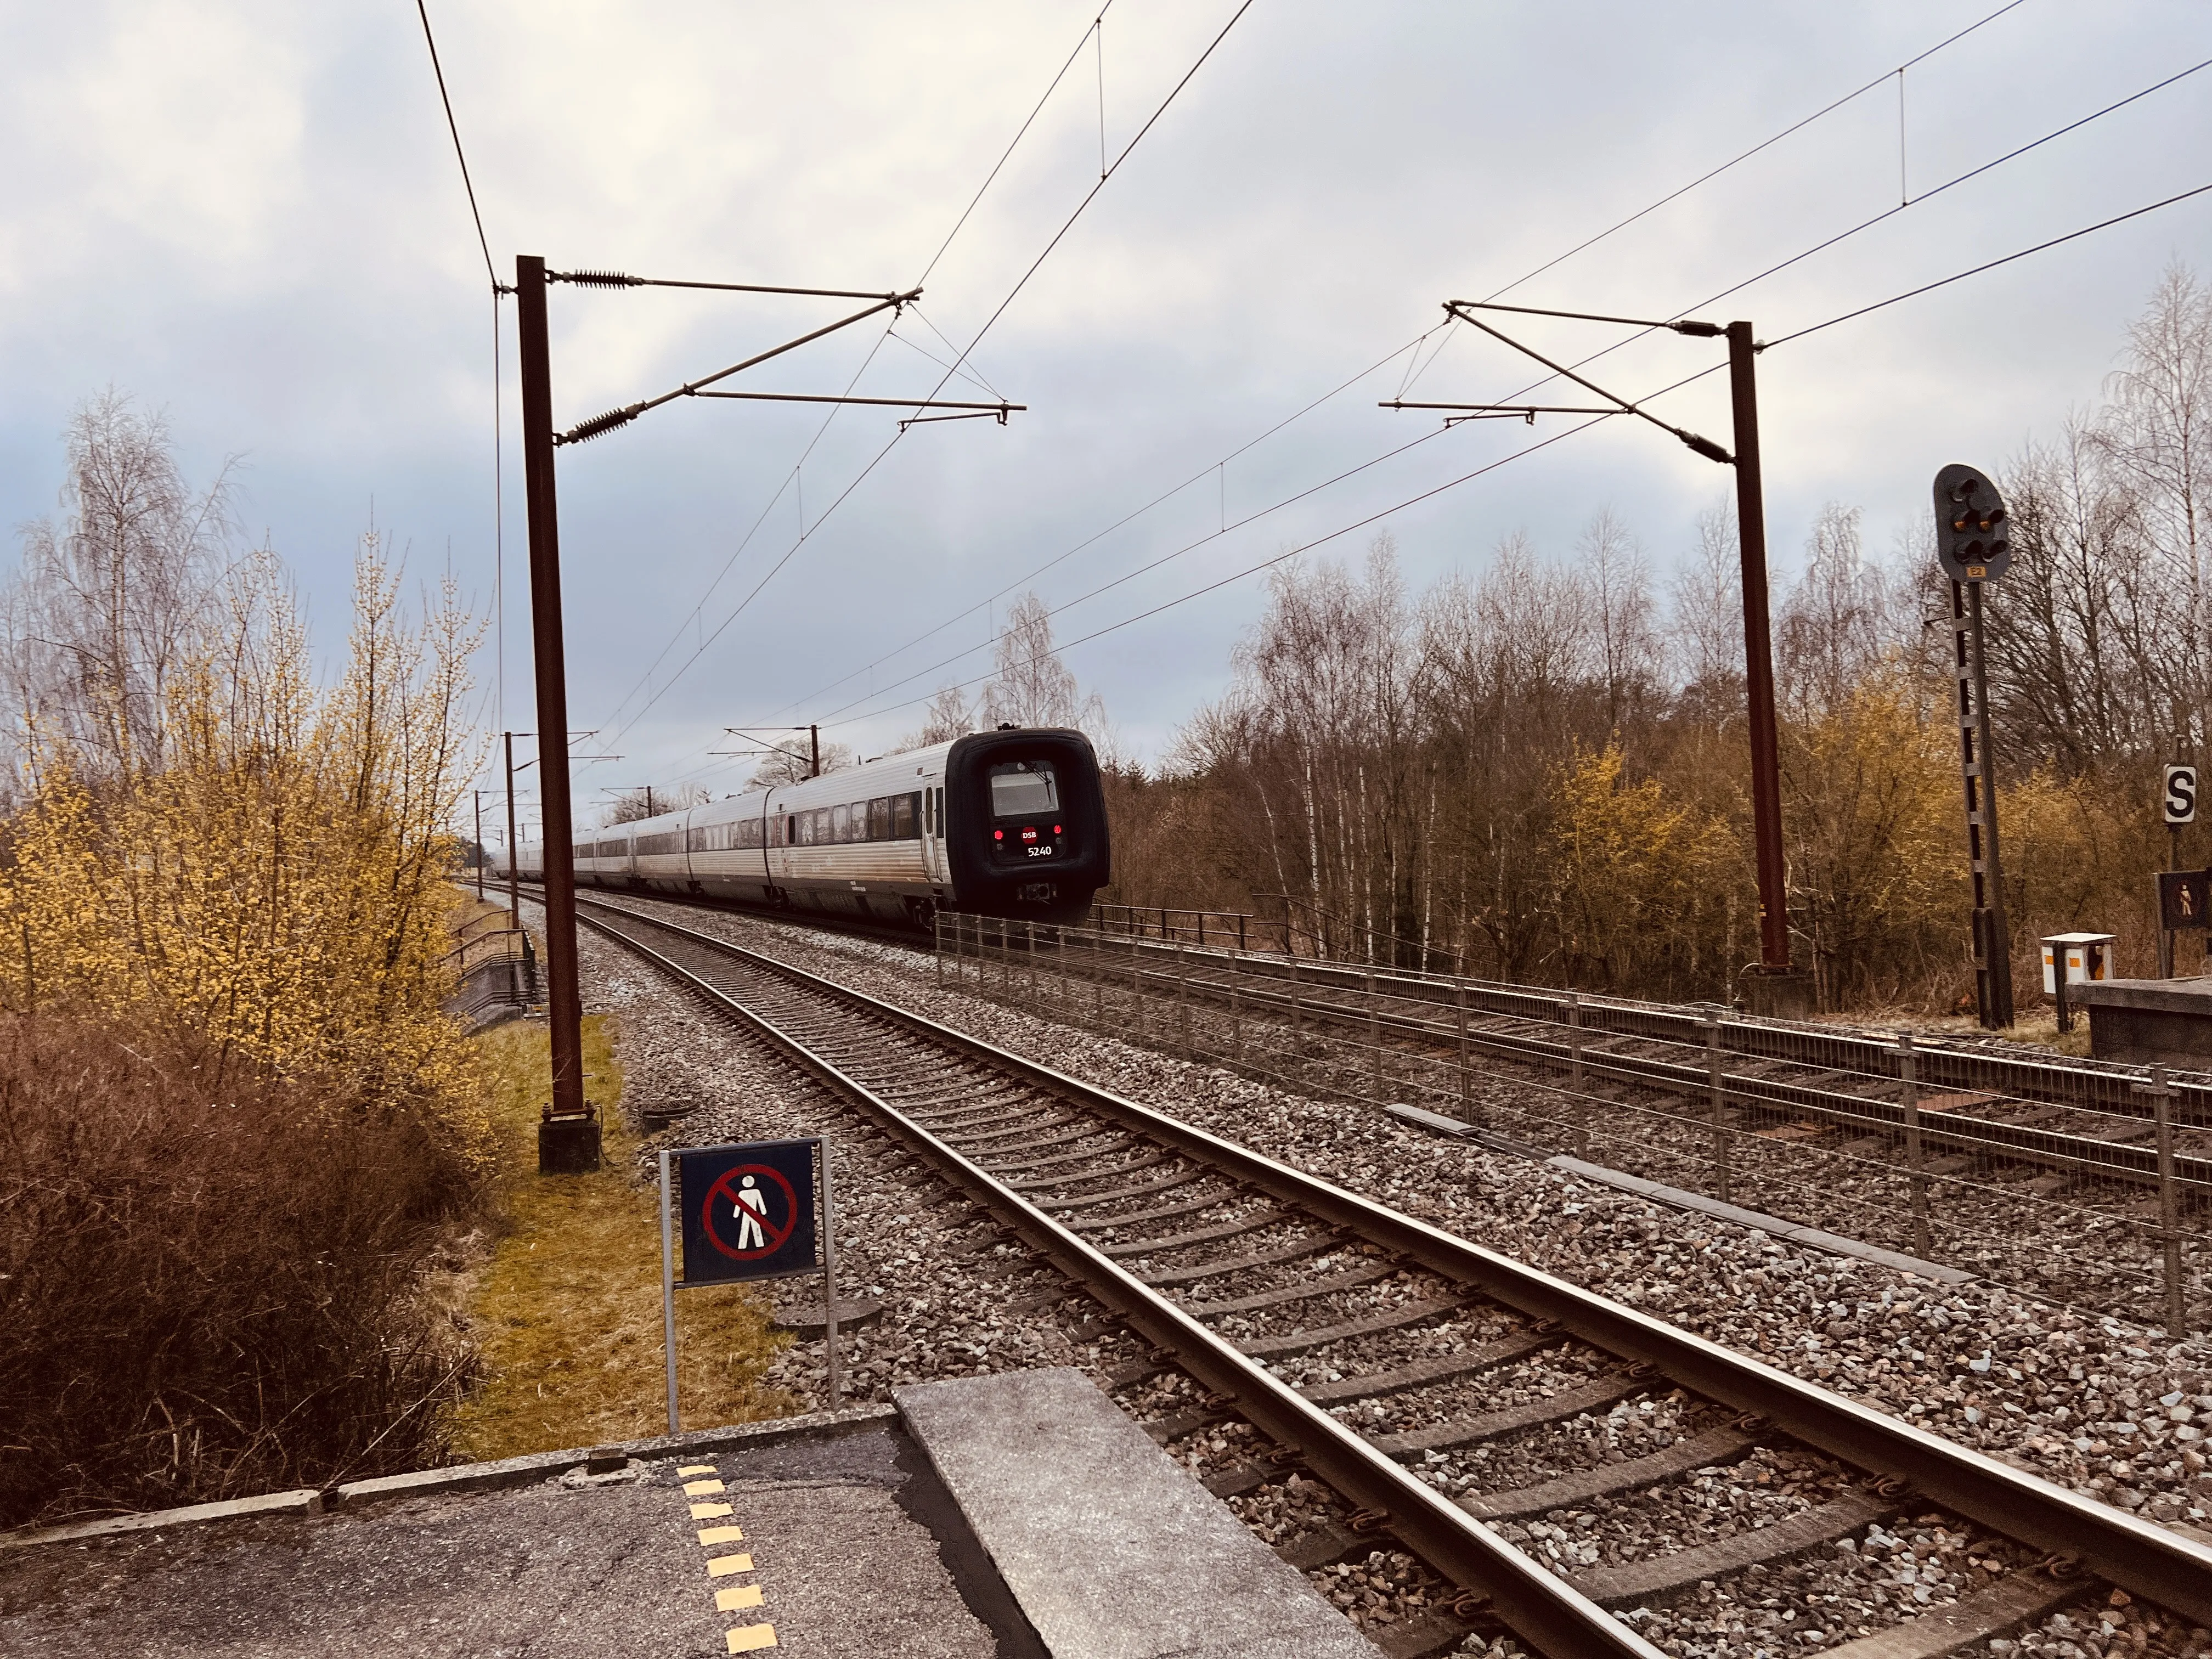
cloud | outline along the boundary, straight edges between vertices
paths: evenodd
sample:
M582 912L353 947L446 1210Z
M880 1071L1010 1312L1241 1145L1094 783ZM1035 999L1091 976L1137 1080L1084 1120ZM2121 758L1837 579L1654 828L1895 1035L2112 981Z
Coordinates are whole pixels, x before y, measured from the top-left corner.
M1026 415L909 433L623 744L624 780L698 767L726 724L818 718L871 690L870 662L949 617L946 633L872 673L879 687L964 645L988 661L985 597L1212 463L1439 320L1441 300L1485 295L1979 16L1975 6L1548 8L1259 0L993 329L975 363ZM110 3L12 12L0 32L0 137L20 167L0 227L1 489L14 521L52 502L68 407L111 380L165 408L196 472L244 451L250 521L268 530L330 616L370 503L422 568L452 562L482 598L493 590L491 302L418 30L408 7ZM685 0L640 8L447 2L431 8L495 255L729 280L876 289L914 281L1095 14L1080 5L802 8ZM1760 371L1772 545L1786 565L1824 500L1863 502L1873 547L1920 511L1934 465L2001 458L2095 394L2127 320L2169 257L2212 264L2212 208L2194 204L1771 354ZM672 635L707 635L793 540L884 448L896 411L817 410L681 403L560 459L574 724L602 726ZM2212 143L2209 71L1723 301L1773 335L2192 184ZM1512 294L1522 301L1641 315L1684 307L1897 202L1901 164L1897 89L1891 82ZM2070 9L2033 0L1905 76L1903 188L1918 191L2207 55L2202 11L2176 3ZM1663 564L1723 480L1662 435L1609 422L1393 520L1411 580L1480 560L1505 527L1564 548L1595 503L1610 501ZM823 301L561 289L554 301L556 411L564 422L665 389L836 315ZM1427 416L1375 409L1400 383L1400 362L1060 566L1037 584L1057 604L1425 431ZM929 280L926 316L964 344L1097 179L1101 64L1086 51ZM1465 427L1211 542L1065 617L1061 637L1085 633L1462 474L1557 428ZM1145 748L1217 687L1259 592L1247 582L1077 651L1073 665ZM1108 149L1124 145L1234 8L1119 0L1103 32ZM890 343L865 325L758 372L757 389L836 392L875 349L860 391L918 395L937 381L945 342L908 319ZM511 320L505 340L509 725L528 716ZM1457 337L1419 380L1418 396L1475 400L1510 394L1531 377L1502 347ZM1663 336L1602 359L1604 383L1640 393L1711 360L1711 344ZM1717 376L1669 401L1669 418L1726 438L1726 392ZM1618 331L1530 320L1547 350L1594 350ZM896 708L846 734L870 752L914 720ZM761 527L696 622L692 607L757 520Z

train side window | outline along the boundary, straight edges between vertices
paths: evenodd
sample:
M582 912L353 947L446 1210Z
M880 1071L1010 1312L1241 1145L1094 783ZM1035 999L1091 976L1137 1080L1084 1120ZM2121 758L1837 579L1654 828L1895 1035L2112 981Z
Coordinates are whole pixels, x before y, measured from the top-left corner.
M872 842L892 839L892 802L890 797L871 799L867 807L867 837Z
M847 805L840 804L831 807L832 839L838 842L845 842L854 838L851 833L851 810Z
M909 793L891 798L887 804L889 808L889 838L896 841L914 840L917 833L915 821L920 796Z

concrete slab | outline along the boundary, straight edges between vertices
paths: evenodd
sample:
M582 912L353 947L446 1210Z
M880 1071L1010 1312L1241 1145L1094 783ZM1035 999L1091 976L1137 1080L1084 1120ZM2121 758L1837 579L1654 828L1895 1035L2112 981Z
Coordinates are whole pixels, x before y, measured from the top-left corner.
M1078 1370L1054 1368L918 1385L894 1390L894 1403L1048 1650L1058 1659L1373 1659L1377 1650L1293 1569L1267 1547Z
M1577 1176L1676 1208L1699 1213L1832 1254L1853 1257L1942 1283L1965 1284L1974 1282L1975 1274L1730 1204L1698 1194L1670 1187L1563 1154L1545 1160L1549 1165Z
M838 1659L1043 1659L1043 1651L923 1455L893 1421L879 1420L823 1435L740 1441L736 1449L664 1448L619 1471L593 1475L577 1465L500 1490L459 1486L378 1498L359 1492L331 1514L272 1513L39 1543L0 1555L0 1650L16 1659L187 1655L198 1659L289 1659L299 1655L372 1653L402 1659L664 1659L758 1650Z

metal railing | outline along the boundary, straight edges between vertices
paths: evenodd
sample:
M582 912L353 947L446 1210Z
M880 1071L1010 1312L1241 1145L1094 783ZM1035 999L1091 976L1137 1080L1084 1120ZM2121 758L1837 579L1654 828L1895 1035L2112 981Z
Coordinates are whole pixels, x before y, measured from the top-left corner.
M441 958L441 965L453 974L457 986L444 1005L447 1012L480 1026L491 1022L485 1018L497 1009L526 1012L544 1001L544 991L535 949L527 930L505 927L471 934L469 927L485 920L507 921L507 912L498 910L474 919L457 930L465 936Z
M1230 911L1094 903L1091 908L1091 927L1098 932L1127 937L1156 938L1166 941L1185 940L1201 945L1214 945L1249 950L1249 924L1256 919L1249 914Z
M2178 1082L2161 1069L2020 1065L1917 1044L1910 1036L1830 1038L1708 1009L1674 1009L1234 949L1198 948L1188 939L948 914L937 923L939 982L1328 1103L1420 1107L1542 1157L1565 1157L1712 1197L2067 1303L2194 1334L2212 1309L2212 1134L2203 1127L2206 1081ZM1680 1046L1664 1066L1613 1050L1641 1052L1655 1037ZM1759 1073L1781 1058L1807 1072L1778 1085ZM2089 1143L2112 1149L2096 1160L2065 1153ZM2004 1086L2016 1078L2040 1085L2035 1095ZM1501 1051L1516 1069L1499 1076Z

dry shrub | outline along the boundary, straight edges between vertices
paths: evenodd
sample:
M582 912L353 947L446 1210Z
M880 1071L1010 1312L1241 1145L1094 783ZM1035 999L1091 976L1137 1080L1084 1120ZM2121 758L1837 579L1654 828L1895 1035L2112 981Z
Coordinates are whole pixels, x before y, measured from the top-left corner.
M473 1216L494 1156L481 1073L457 1023L444 1013L453 811L471 765L467 659L479 630L447 586L415 619L372 537L359 557L352 635L340 676L321 686L274 556L248 557L172 629L158 675L131 661L133 631L74 680L21 683L14 807L0 835L0 1521L207 1500L419 1465L436 1455L435 1405L468 1362L444 1353L423 1285L446 1224ZM110 563L125 589L137 568L123 549Z
M0 1525L207 1500L399 1471L436 1461L437 1404L457 1389L467 1361L416 1294L421 1261L446 1219L473 1202L477 1175L421 1112L237 1066L221 1068L205 1040L155 1037L92 1014L0 1013Z

